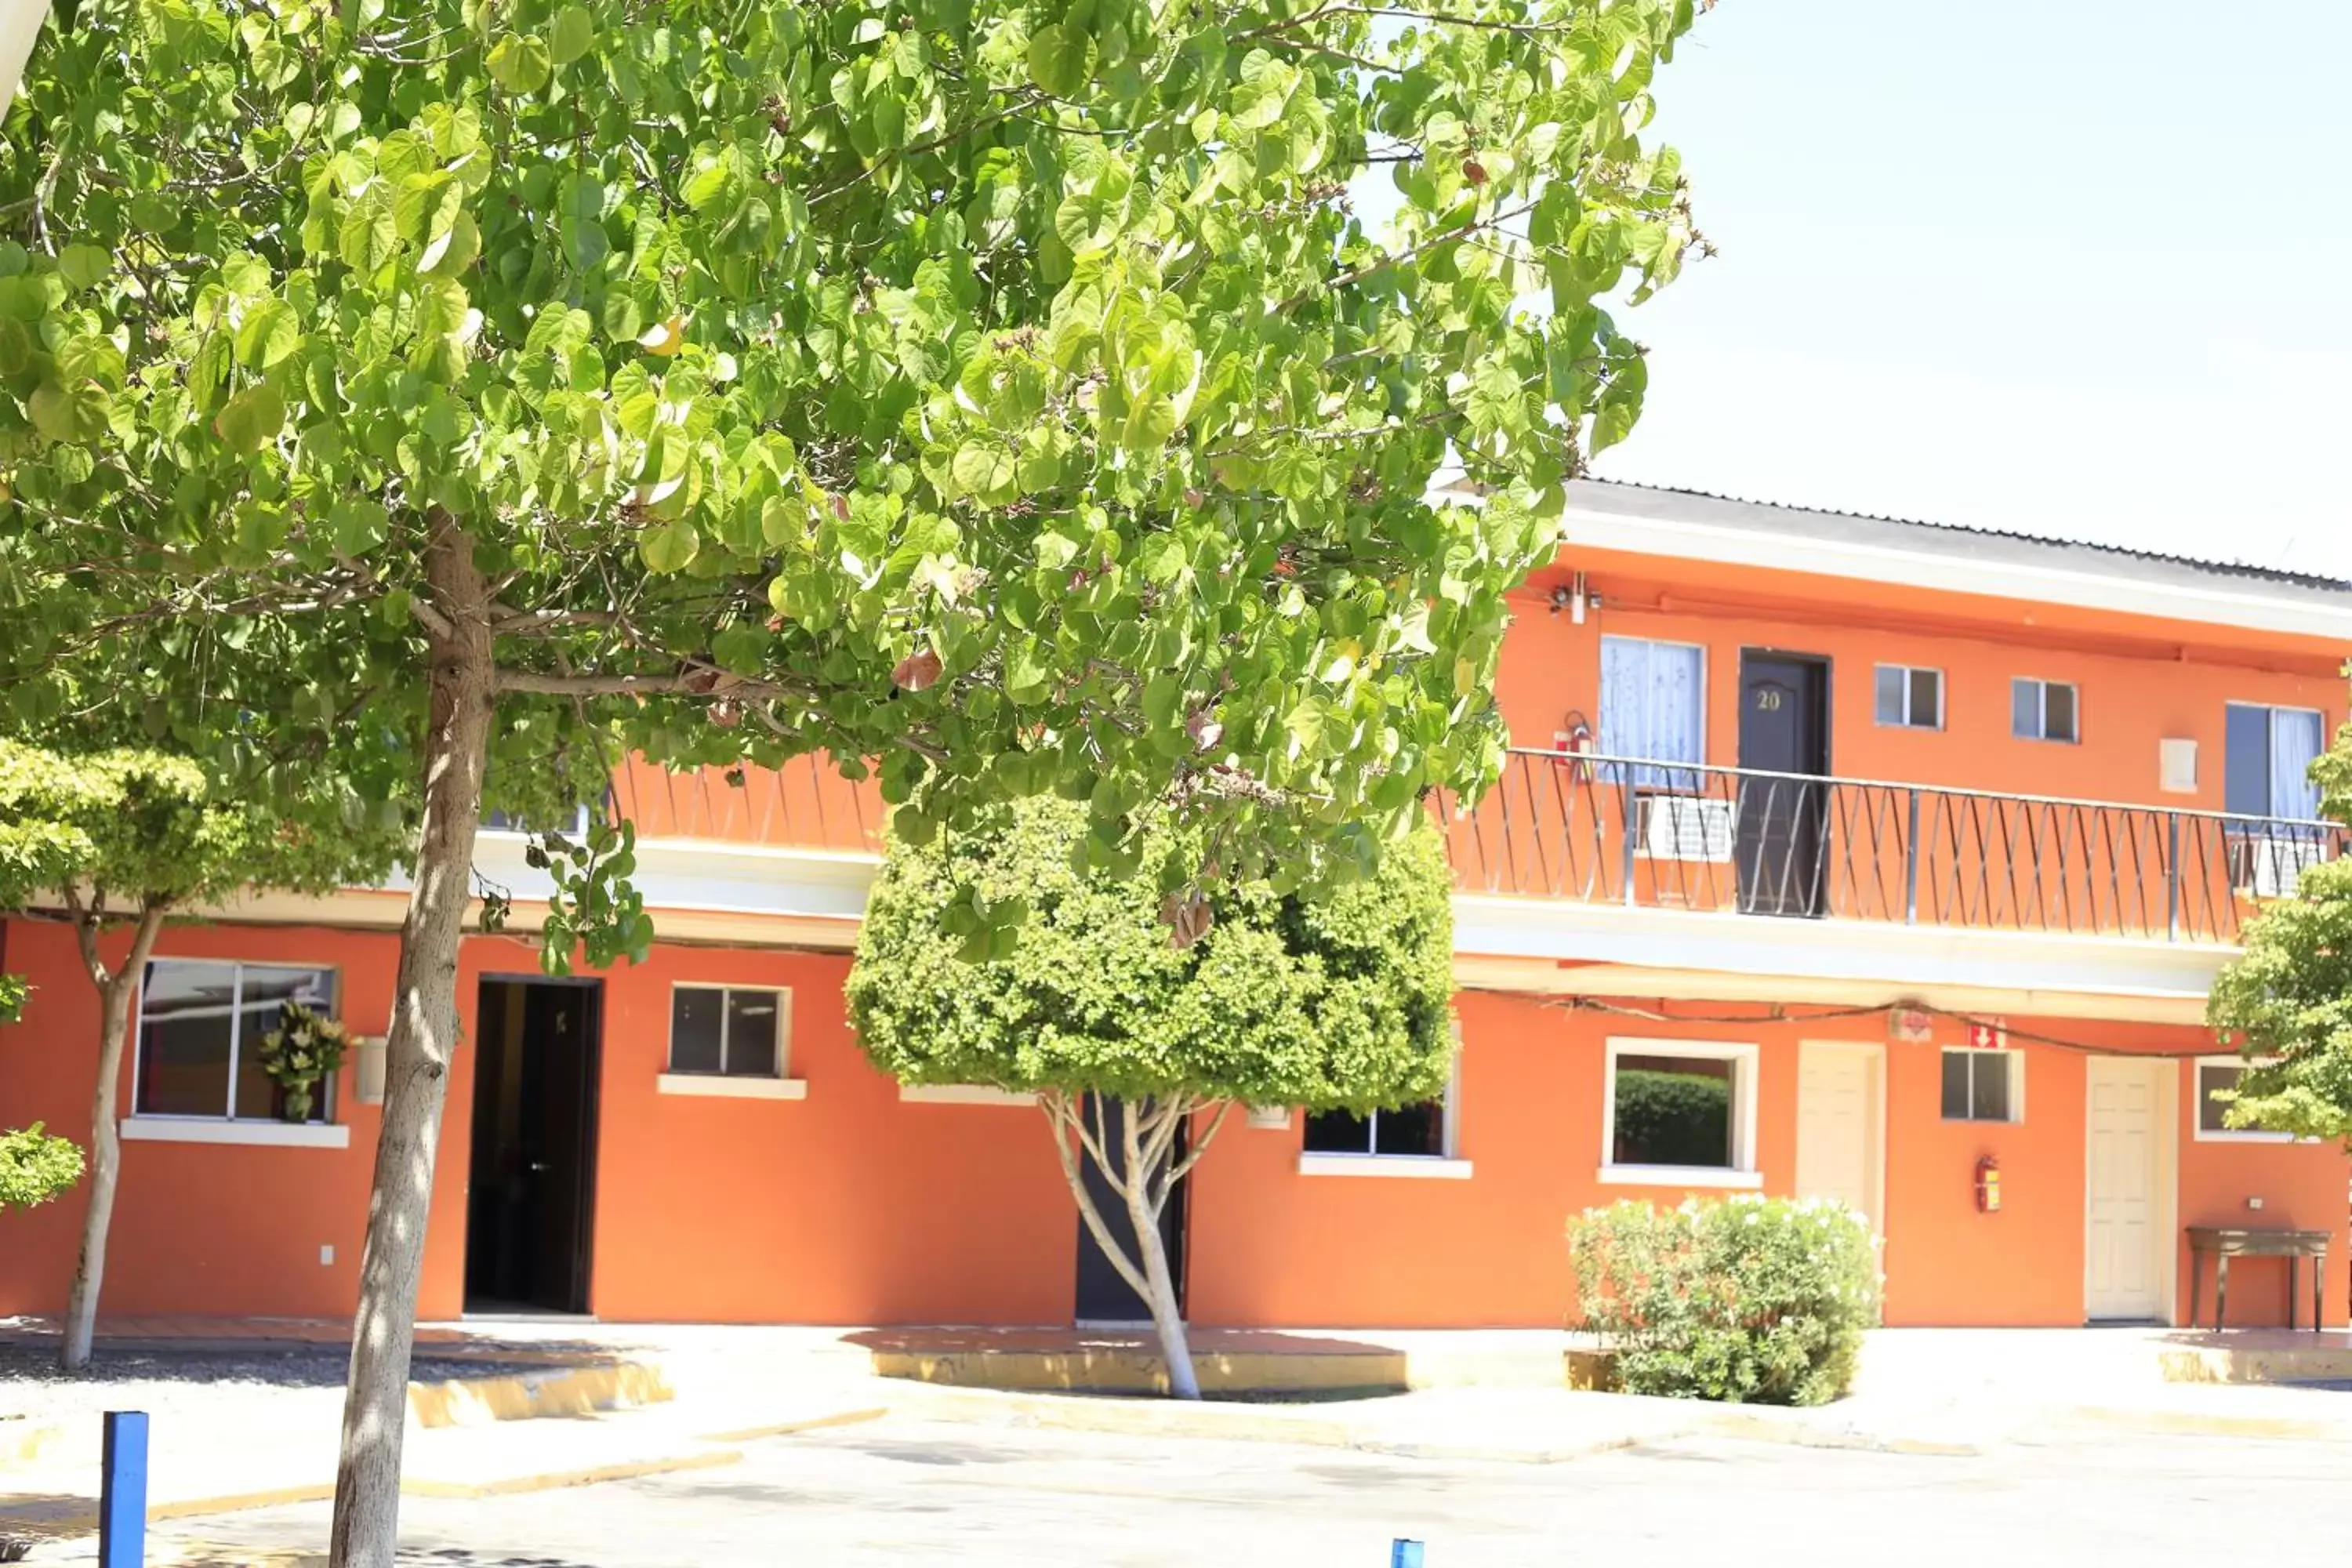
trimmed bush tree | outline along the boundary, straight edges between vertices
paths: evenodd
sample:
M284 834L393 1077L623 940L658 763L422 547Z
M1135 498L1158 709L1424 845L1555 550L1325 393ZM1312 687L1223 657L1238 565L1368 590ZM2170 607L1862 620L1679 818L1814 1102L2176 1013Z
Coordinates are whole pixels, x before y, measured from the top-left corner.
M1864 1331L1878 1322L1882 1292L1874 1241L1864 1217L1834 1202L1740 1195L1727 1200L1689 1200L1670 1210L1633 1200L1585 1213L1568 1225L1582 1329L1597 1334L1615 1355L1617 1381L1627 1393L1797 1406L1824 1404L1845 1394L1856 1371Z
M1037 1095L1083 1222L1122 1277L1150 1307L1174 1394L1198 1397L1159 1222L1170 1199L1237 1103L1367 1112L1443 1094L1452 1059L1450 881L1434 833L1418 828L1387 849L1375 874L1312 900L1255 882L1225 887L1167 919L1161 873L1179 883L1208 853L1197 836L1149 816L1115 870L1073 867L1088 837L1085 806L1045 796L1008 807L982 833L942 835L920 846L896 837L868 906L847 991L851 1017L868 1058L905 1084L983 1084ZM1089 1155L1120 1193L1133 1240L1115 1235L1082 1180ZM1010 903L1026 915L1011 927L991 918ZM1104 1100L1122 1102L1127 1114L1105 1116Z
M37 1121L24 1129L0 1131L0 1214L13 1209L32 1207L54 1198L71 1187L83 1173L84 1163L80 1149L68 1139L46 1135L43 1124Z
M0 912L62 910L100 1005L89 1163L88 1205L61 1336L61 1365L79 1371L90 1357L120 1165L118 1092L131 1024L131 1000L166 921L243 888L318 892L376 879L388 868L394 838L348 795L341 774L314 765L280 788L248 777L214 777L192 757L150 750L55 751L0 739ZM102 949L109 932L120 928L131 938L111 963Z
M2267 901L2244 928L2242 954L2221 970L2209 994L2208 1018L2224 1043L2242 1051L2248 1068L2226 1100L2226 1125L2330 1140L2352 1149L2352 857L2342 856L2302 870L2293 897ZM2311 780L2321 787L2320 816L2337 824L2352 825L2352 725L2347 725L2311 769Z

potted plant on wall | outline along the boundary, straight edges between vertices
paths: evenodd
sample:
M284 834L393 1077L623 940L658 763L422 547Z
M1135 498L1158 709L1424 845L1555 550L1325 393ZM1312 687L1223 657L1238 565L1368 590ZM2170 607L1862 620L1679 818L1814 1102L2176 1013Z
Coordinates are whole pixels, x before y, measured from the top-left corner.
M340 1022L299 1004L289 1003L282 1009L278 1026L263 1037L258 1061L259 1068L283 1090L282 1117L289 1122L307 1122L315 1103L318 1087L339 1070L350 1046L350 1034Z

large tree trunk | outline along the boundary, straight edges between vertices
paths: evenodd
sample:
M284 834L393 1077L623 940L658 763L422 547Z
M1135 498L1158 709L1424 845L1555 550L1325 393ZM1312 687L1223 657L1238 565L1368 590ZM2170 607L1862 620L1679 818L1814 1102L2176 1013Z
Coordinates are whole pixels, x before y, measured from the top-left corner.
M1151 1176L1154 1162L1147 1162L1149 1142L1139 1137L1139 1126L1147 1113L1130 1105L1121 1118L1123 1144L1122 1179L1117 1184L1127 1205L1147 1284L1144 1299L1150 1310L1166 1364L1171 1397L1197 1401L1201 1395L1196 1372L1190 1357L1188 1333L1178 1301L1159 1220L1173 1183L1153 1202ZM1190 1115L1190 1107L1160 1111L1172 1121Z
M1085 1225L1118 1273L1149 1307L1166 1365L1171 1396L1197 1400L1201 1392L1159 1222L1174 1191L1206 1151L1223 1124L1231 1103L1223 1104L1192 1148L1180 1158L1173 1156L1177 1135L1205 1105L1190 1095L1122 1108L1120 1138L1110 1138L1098 1097L1092 1097L1093 1119L1089 1125L1089 1096L1047 1089L1037 1096L1052 1127L1057 1155ZM1126 1205L1134 1238L1132 1249L1113 1233L1086 1185L1083 1158L1090 1154Z
M80 1371L90 1360L113 1204L120 1170L119 1081L129 1031L131 1002L164 919L165 903L153 900L142 907L128 956L119 970L109 972L99 951L101 911L95 902L85 908L78 894L68 893L85 967L98 990L101 1005L100 1052L92 1102L88 1200L78 1261L68 1300L60 1359L66 1371Z
M472 558L472 538L457 522L436 511L426 551L426 575L439 624L432 635L429 724L424 770L423 817L411 899L404 921L386 1057L385 1092L364 1249L332 1518L331 1568L394 1568L407 1384L427 1218L448 1074L457 1034L457 964L467 907L493 697L493 654L486 587Z

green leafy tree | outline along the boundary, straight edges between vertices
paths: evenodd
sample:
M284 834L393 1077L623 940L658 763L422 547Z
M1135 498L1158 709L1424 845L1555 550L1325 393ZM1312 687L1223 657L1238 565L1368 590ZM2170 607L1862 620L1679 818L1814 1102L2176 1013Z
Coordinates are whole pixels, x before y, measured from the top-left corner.
M68 1140L46 1136L41 1123L20 1130L0 1130L0 1212L12 1207L28 1207L58 1194L80 1177L83 1163L79 1149ZM30 989L20 976L0 973L0 1026L17 1022ZM0 934L0 950L5 950L5 936Z
M1139 837L1140 874L1081 869L1087 824L1079 807L1045 799L921 846L896 838L870 898L847 990L851 1019L866 1055L902 1083L987 1085L1036 1093L1080 1215L1107 1257L1150 1310L1176 1395L1199 1397L1160 1224L1167 1204L1237 1103L1361 1111L1427 1100L1444 1093L1453 1056L1451 882L1435 832L1421 826L1388 848L1376 873L1311 899L1257 880L1223 888L1192 915L1193 931L1171 931L1154 868L1200 858L1199 833L1153 820ZM1088 1159L1121 1197L1124 1224L1109 1223L1083 1179ZM1022 918L1007 942L991 916L1009 908Z
M34 1206L60 1195L76 1183L83 1173L84 1163L80 1149L68 1139L46 1135L42 1123L36 1122L24 1129L0 1131L0 1212Z
M2337 845L2337 858L2303 871L2295 895L2267 904L2247 923L2243 952L2218 976L2209 998L2208 1019L2226 1041L2235 1041L2251 1059L2224 1116L2231 1126L2265 1129L2352 1144L2352 859ZM2313 766L2313 778L2322 788L2322 816L2352 828L2352 725Z
M338 1568L392 1561L404 1385L433 1154L456 1023L454 966L484 781L588 780L620 743L681 763L774 762L804 750L876 760L908 839L1032 794L1087 797L1092 863L1139 865L1138 811L1164 799L1201 824L1219 874L1294 880L1370 859L1429 785L1476 789L1500 755L1489 690L1510 587L1550 549L1566 479L1635 420L1647 373L1601 302L1666 284L1696 241L1675 155L1646 142L1653 75L1692 19L1693 0L1454 0L1424 8L1244 0L854 0L836 5L598 0L93 0L42 37L11 114L0 187L0 448L15 502L0 562L11 704L37 712L44 670L105 641L193 669L227 647L270 647L273 671L308 677L303 705L253 710L275 728L338 724L384 736L420 806L332 1545ZM623 837L572 847L552 951L609 959L644 949ZM1429 480L1452 458L1491 499L1481 510L1432 507ZM1392 220L1359 223L1350 184L1386 173L1401 196ZM1164 872L1201 909L1207 863Z
M33 907L61 910L73 929L82 966L100 995L100 1026L93 1093L89 1202L62 1339L62 1363L70 1371L89 1362L120 1164L118 1091L133 996L166 919L249 887L319 891L382 874L389 859L390 837L355 831L340 801L328 800L310 816L272 810L266 796L214 787L202 768L185 757L128 749L71 755L0 741L0 912ZM101 939L116 927L128 928L131 939L119 962L109 963Z

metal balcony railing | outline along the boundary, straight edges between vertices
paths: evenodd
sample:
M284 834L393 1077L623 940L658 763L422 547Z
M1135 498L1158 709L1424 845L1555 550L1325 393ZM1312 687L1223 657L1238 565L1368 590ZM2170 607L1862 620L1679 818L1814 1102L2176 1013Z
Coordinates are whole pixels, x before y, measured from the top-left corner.
M1462 890L1665 909L2234 944L2255 900L2292 895L2302 868L2345 853L2350 835L2340 825L1529 750L1512 751L1497 784L1466 812L1447 797L1433 802Z
M2352 835L2341 825L1516 749L1496 784L1466 813L1448 795L1432 799L1462 891L1664 909L2235 944L2255 900L2293 894L2301 869L2352 849ZM740 785L717 767L676 774L635 757L614 777L613 806L646 837L700 839L856 854L879 853L886 811L874 781L845 781L826 756L811 754L774 770L743 769Z

